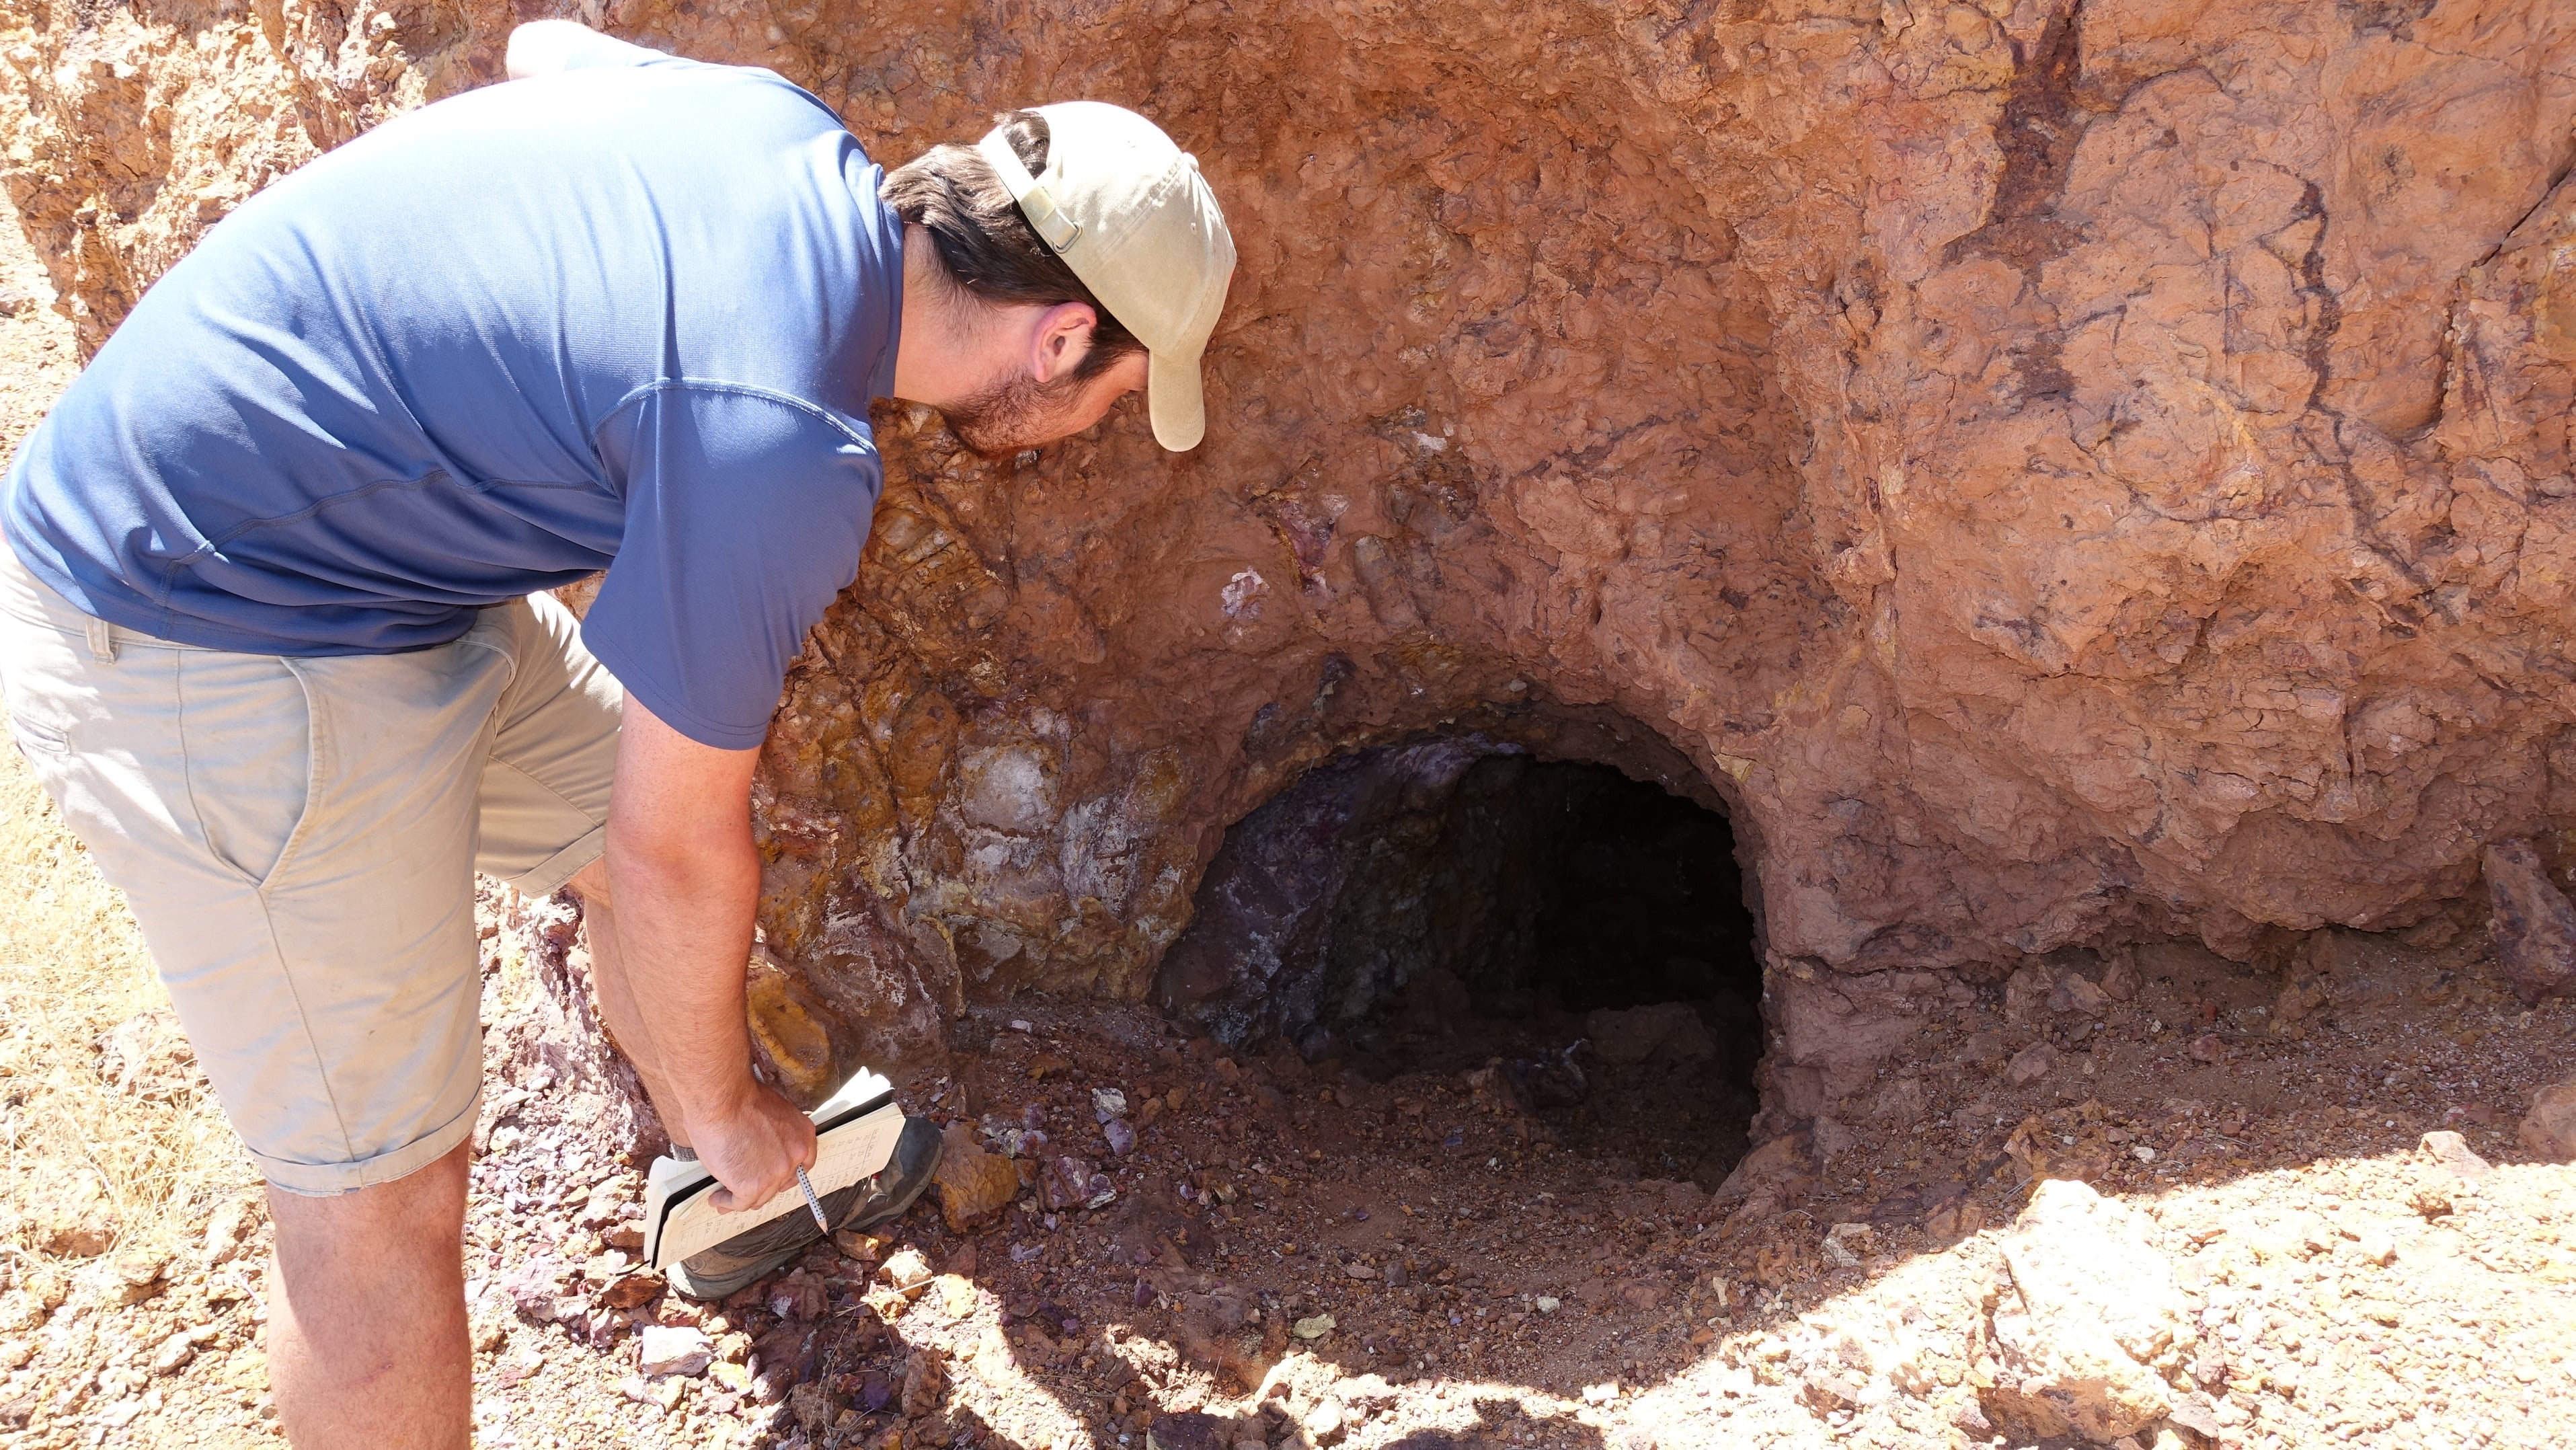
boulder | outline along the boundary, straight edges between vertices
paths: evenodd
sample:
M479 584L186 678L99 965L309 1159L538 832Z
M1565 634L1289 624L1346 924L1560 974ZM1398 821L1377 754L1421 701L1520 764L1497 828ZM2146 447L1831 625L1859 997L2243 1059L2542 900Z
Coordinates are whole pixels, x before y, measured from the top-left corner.
M1993 1387L1980 1392L1984 1413L2012 1433L2036 1439L2077 1435L2101 1445L2135 1434L2168 1415L2175 1398L2162 1373L2176 1361L2189 1307L2166 1257L2152 1245L2141 1217L2076 1180L2045 1180L2001 1244L2010 1279L1990 1312L1997 1371Z

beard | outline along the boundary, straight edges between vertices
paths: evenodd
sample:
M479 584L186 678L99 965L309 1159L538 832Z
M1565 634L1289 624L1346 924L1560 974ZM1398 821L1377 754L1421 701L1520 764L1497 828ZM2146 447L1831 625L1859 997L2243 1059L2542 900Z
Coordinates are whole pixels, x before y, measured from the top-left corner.
M968 449L990 458L1004 457L1054 441L1065 435L1053 426L1078 397L1085 380L1070 372L1050 383L1041 383L1022 370L970 397L941 409L948 427Z

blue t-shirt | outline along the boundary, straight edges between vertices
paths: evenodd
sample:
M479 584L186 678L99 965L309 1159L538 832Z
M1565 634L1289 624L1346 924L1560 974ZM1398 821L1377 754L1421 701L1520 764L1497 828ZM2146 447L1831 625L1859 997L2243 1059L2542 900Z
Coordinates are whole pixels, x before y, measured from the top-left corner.
M802 637L854 574L882 477L865 410L891 390L901 304L903 223L876 195L881 173L822 102L766 71L698 64L603 40L561 74L488 87L393 120L276 183L241 207L151 289L24 446L7 482L6 527L17 554L36 575L92 616L166 639L238 651L301 656L400 652L459 637L476 609L607 569L583 638L633 696L687 737L721 748L757 747Z

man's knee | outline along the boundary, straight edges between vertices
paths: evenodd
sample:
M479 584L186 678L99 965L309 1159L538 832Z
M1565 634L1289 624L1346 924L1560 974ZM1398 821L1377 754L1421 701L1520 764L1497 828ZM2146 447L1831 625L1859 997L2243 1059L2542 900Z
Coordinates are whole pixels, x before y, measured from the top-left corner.
M424 1254L454 1256L461 1238L466 1201L468 1145L462 1143L431 1165L391 1182L332 1196L299 1195L272 1187L267 1194L281 1262L292 1275L299 1263L361 1261L380 1254L410 1259Z

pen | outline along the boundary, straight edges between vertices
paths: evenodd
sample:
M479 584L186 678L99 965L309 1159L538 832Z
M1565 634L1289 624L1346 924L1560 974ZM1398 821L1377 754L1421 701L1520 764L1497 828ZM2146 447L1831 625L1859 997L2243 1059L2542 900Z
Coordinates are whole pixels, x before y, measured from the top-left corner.
M797 1181L819 1230L827 1234L831 1231L828 1219L804 1167L800 1166L795 1169Z

